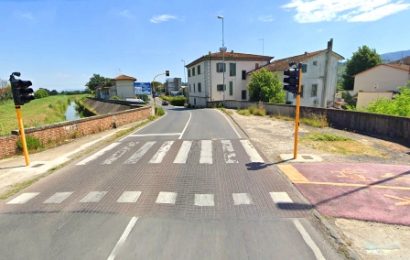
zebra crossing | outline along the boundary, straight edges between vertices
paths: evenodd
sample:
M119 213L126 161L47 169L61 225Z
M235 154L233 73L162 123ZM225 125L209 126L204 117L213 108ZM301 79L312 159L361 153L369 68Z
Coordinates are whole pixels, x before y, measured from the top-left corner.
M199 164L210 165L214 164L215 149L221 148L223 155L224 162L227 164L235 164L239 163L237 152L235 149L241 146L247 155L250 163L264 163L264 160L249 140L240 140L236 148L233 144L231 140L205 140L191 141L185 140L180 145L173 141L164 141L160 142L154 141L121 143L119 142L111 144L97 152L75 164L78 165L86 165L103 156L108 156L99 164L106 165L110 165L124 157L123 164L127 164L129 165L136 164L143 159L150 164L158 164L162 163L164 159L172 148L175 146L178 151L173 161L174 164L186 164L194 147L199 147ZM151 158L143 158L150 152L159 145L158 149ZM118 147L121 144L125 144L113 153L109 154L113 149ZM195 142L199 145L194 146Z
M213 194L194 194L194 206L201 207L214 207L218 197ZM92 203L100 203L107 195L109 191L91 191L77 201L81 204ZM178 192L162 191L158 193L155 202L157 204L166 204L175 205L178 199ZM43 201L42 204L60 204L69 199L76 192L70 191L66 191L64 192L57 192L52 195ZM142 191L124 191L115 202L120 204L129 203L127 204L137 203L142 194ZM38 192L26 192L28 193L23 193L5 203L8 205L22 205L28 203L41 194ZM234 206L249 205L254 204L254 201L249 193L232 193L232 198L231 202ZM274 204L287 203L292 204L294 202L289 196L287 192L268 192Z

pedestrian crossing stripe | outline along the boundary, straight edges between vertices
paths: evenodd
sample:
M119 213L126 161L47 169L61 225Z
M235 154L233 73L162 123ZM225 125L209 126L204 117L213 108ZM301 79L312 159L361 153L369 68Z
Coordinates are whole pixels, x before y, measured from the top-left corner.
M215 194L208 193L210 194L194 194L194 206L203 207L215 207ZM178 192L162 191L158 193L155 203L160 205L162 204L175 205L178 198ZM118 198L116 202L120 204L129 203L137 203L142 194L142 191L124 191ZM41 193L37 192L26 192L28 193L23 193L17 196L6 203L8 205L20 205L25 204L37 197ZM73 194L73 190L68 192L57 192L52 195L42 202L44 204L60 204L68 200ZM98 203L107 195L108 191L92 191L83 196L79 201L79 203ZM234 206L249 205L253 205L254 202L249 193L232 193L232 202ZM273 203L277 204L286 203L294 203L287 192L270 192L269 194Z
M234 164L239 163L237 156L237 152L235 150L231 140L199 140L200 148L199 164L214 164L213 154L214 144L218 144L222 146L223 157L226 164ZM123 163L126 164L136 164L151 150L157 142L155 141L147 141L136 151L127 158ZM176 141L164 141L148 162L150 164L158 164L162 162L171 149L175 142ZM103 165L110 165L126 155L127 153L131 151L133 147L137 145L140 142L131 142L119 149L106 158L105 160L100 163ZM193 145L193 141L183 141L173 161L174 164L186 164ZM263 159L249 140L240 140L240 143L248 156L250 163L264 163ZM104 148L98 152L84 159L75 165L85 165L105 154L109 151L118 146L119 143L114 143Z

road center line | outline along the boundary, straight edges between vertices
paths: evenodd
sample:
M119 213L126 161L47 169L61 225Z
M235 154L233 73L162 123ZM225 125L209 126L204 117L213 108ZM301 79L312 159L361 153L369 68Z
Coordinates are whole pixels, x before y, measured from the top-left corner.
M119 250L126 240L128 236L132 230L136 223L138 219L138 217L134 217L136 216L132 217L124 231L107 259L108 260L114 260Z
M182 139L182 137L184 134L191 120L192 113L190 111L189 113L189 118L185 126L178 139Z
M316 244L312 239L308 232L305 229L298 219L294 219L293 222L296 228L302 237L306 244L310 247L314 254L317 260L325 260L325 258L321 252L319 248Z

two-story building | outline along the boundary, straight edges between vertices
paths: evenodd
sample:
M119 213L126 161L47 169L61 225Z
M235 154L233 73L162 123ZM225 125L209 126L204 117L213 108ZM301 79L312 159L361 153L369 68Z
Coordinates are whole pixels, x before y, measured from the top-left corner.
M337 71L338 61L345 58L331 50L333 47L333 40L331 39L328 43L326 49L312 52L306 52L303 54L276 60L262 67L272 72L278 73L282 82L283 80L283 72L289 68L289 63L292 62L305 64L303 67L302 81L301 102L301 106L328 107L334 106L337 82ZM286 100L288 104L295 104L295 95L288 92L286 94ZM250 76L253 71L249 72Z
M248 100L248 94L246 84L247 73L258 68L267 65L273 57L268 56L231 52L225 52L209 53L201 57L186 65L188 72L188 82L189 104L196 107L207 107L207 102L229 100Z

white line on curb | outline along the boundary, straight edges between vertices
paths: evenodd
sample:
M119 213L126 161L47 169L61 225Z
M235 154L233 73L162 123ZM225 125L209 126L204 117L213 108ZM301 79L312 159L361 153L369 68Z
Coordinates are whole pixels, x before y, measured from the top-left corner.
M135 225L138 219L138 217L134 217L136 216L132 217L127 226L122 234L120 238L111 252L107 260L113 260L115 259L118 252L118 251L124 243Z
M317 260L325 260L325 258L316 244L312 239L299 220L295 219L294 218L293 222L296 228L301 235L303 239L313 252Z
M189 113L189 118L185 126L178 139L182 139L182 137L184 134L191 120L192 113L190 111Z

